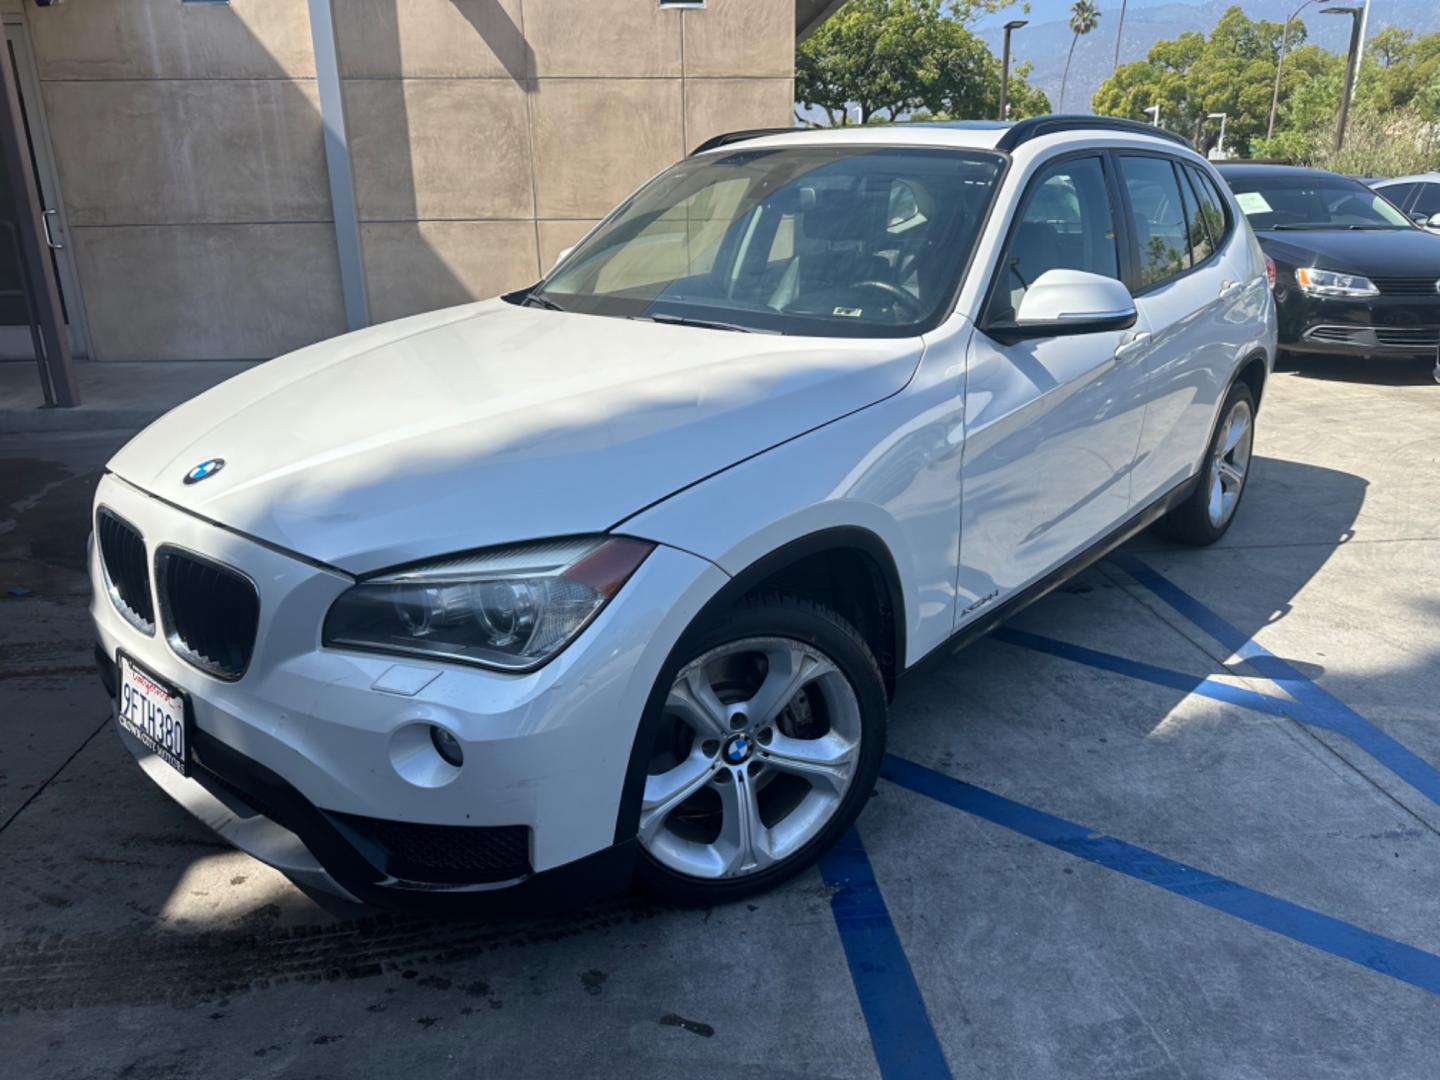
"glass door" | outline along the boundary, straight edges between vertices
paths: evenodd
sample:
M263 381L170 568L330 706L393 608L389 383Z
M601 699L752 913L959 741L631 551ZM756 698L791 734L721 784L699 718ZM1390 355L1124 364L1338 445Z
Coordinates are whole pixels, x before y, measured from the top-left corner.
M41 94L27 31L22 22L4 22L6 43L15 69L25 123L31 166L42 206L42 222L50 266L58 284L73 355L90 355L74 260L65 223L58 182L41 103ZM12 181L0 157L0 360L35 360L36 352L32 330L32 305L28 297L27 282L35 280L32 268L24 266L16 229Z

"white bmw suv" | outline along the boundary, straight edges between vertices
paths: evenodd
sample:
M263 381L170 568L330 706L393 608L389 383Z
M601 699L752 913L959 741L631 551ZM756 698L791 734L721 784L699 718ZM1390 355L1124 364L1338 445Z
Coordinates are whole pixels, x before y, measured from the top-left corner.
M617 888L637 877L668 897L709 904L767 888L805 868L856 818L876 780L896 678L923 658L964 644L1152 522L1183 542L1210 543L1226 532L1245 490L1255 415L1276 349L1276 322L1264 257L1225 185L1185 141L1144 125L1094 117L1046 117L1007 125L971 123L736 133L711 140L631 196L530 289L374 327L267 362L173 410L117 453L98 489L90 557L98 656L125 742L154 782L231 842L306 885L375 904L425 903L473 911L484 900Z

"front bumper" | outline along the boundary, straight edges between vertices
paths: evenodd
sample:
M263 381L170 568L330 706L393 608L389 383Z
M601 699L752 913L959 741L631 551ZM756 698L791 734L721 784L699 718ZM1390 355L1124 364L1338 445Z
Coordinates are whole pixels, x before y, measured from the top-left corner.
M1292 284L1281 298L1281 346L1303 351L1341 355L1435 356L1440 346L1440 297L1381 296L1364 299L1309 297Z
M668 651L700 606L728 579L711 563L671 548L658 546L617 597L569 648L540 670L520 675L320 647L323 613L351 580L340 572L312 564L185 513L107 474L95 498L138 528L151 555L162 542L185 547L245 572L260 590L260 624L250 668L234 683L213 678L172 652L162 631L147 636L122 617L105 591L98 550L91 550L92 605L103 677L120 649L188 696L193 715L192 776L183 777L129 738L125 740L155 783L227 840L307 886L383 906L469 905L505 892L524 899L559 879L562 890L597 889L626 878L634 838L616 834L626 773L643 708ZM405 769L406 733L435 722L452 731L465 747L465 766L445 782Z

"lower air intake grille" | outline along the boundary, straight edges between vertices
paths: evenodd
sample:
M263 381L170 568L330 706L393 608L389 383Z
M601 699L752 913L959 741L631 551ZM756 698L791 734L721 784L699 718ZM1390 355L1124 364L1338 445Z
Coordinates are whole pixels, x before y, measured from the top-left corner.
M1313 340L1330 343L1347 343L1355 339L1357 332L1349 328L1326 326L1314 327L1307 332L1307 337Z
M386 872L399 880L428 883L491 883L525 877L532 871L529 856L529 828L522 826L476 827L416 824L342 814L332 815L386 851Z
M135 528L103 506L97 513L96 532L110 596L117 609L130 623L149 635L154 629L154 614L144 540Z
M212 561L174 548L162 548L157 558L157 589L166 636L172 648L186 661L215 677L232 681L242 676L250 661L258 628L259 600L254 585L241 574Z
M1410 327L1400 328L1380 327L1376 329L1377 340L1383 345L1394 347L1434 348L1440 341L1440 330L1435 327Z

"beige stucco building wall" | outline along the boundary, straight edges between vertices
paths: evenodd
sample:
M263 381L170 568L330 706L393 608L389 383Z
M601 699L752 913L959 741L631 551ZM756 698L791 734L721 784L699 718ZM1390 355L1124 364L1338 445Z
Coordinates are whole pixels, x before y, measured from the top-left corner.
M525 285L632 188L716 131L792 123L794 0L711 0L702 11L660 10L655 0L332 0L370 317L377 322ZM70 0L57 8L25 7L95 354L102 359L268 357L343 331L345 322L309 19L306 0L234 0L229 4L183 4L176 0Z

